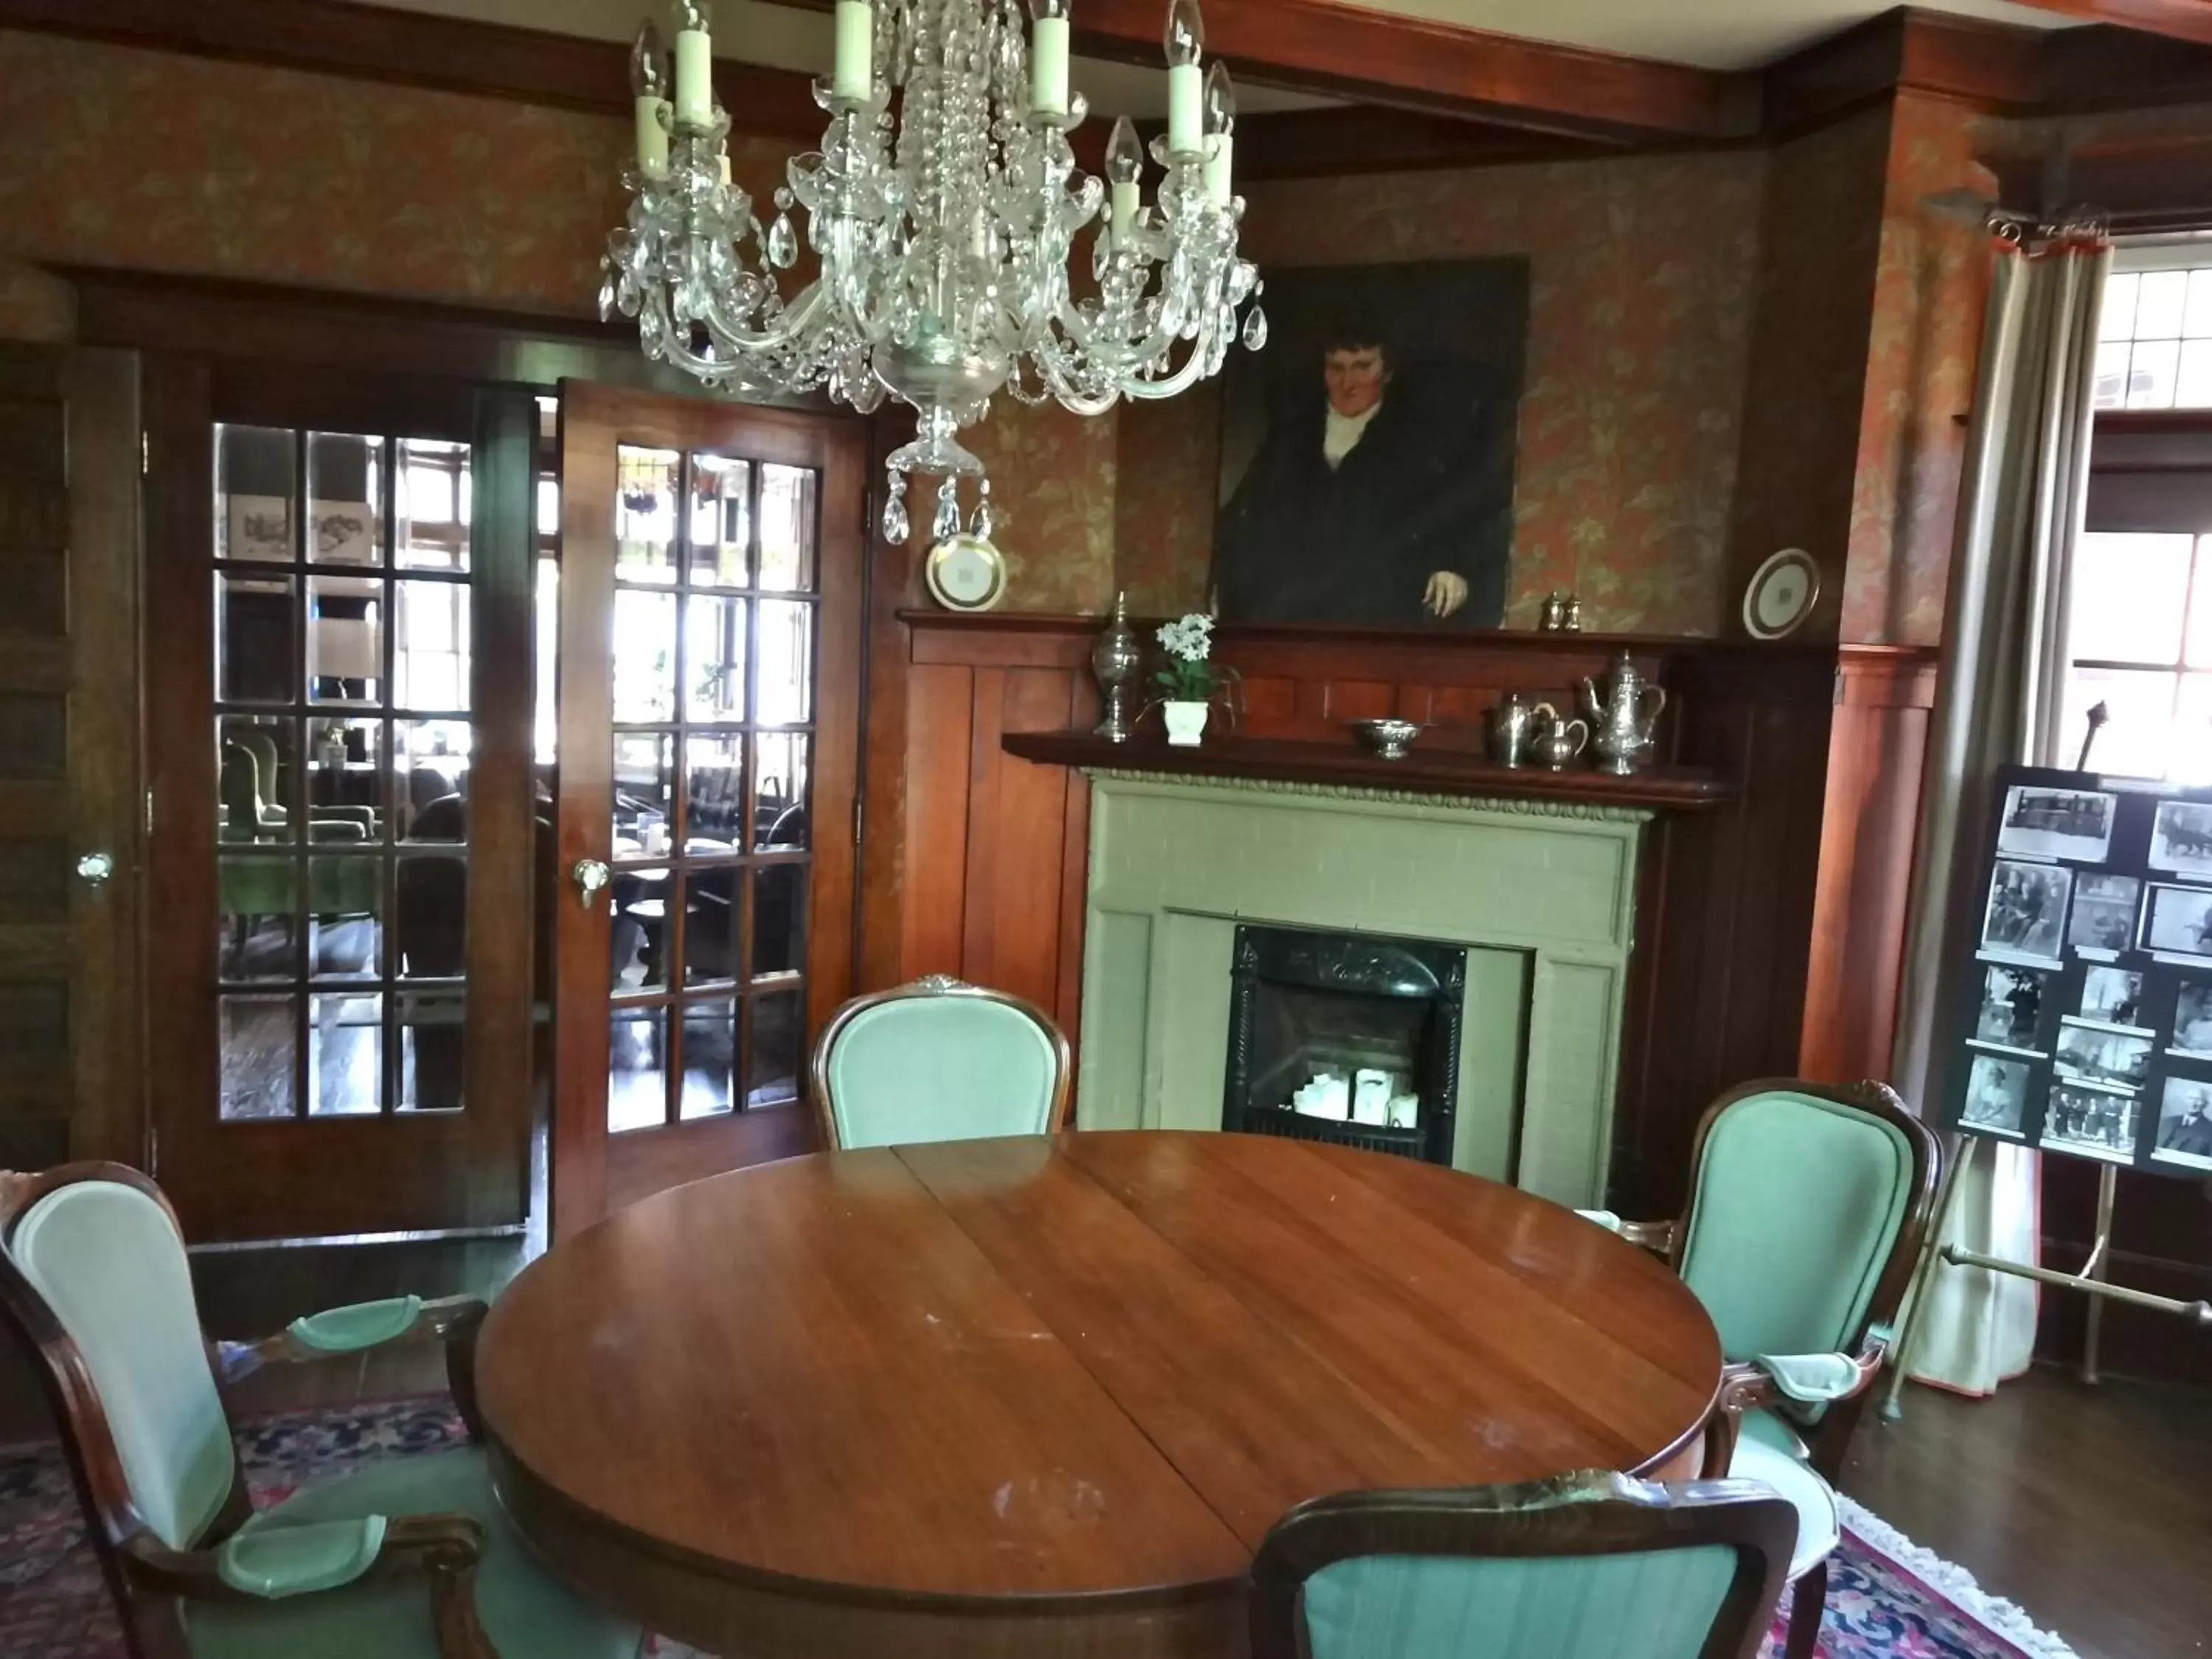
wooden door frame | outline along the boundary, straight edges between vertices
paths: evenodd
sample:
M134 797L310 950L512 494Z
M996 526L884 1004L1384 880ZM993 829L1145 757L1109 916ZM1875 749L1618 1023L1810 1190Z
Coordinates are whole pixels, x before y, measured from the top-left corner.
M806 1030L817 1031L854 990L860 768L866 634L870 426L857 417L653 394L588 381L562 382L562 593L555 915L579 902L571 872L585 858L611 863L611 662L605 646L606 608L574 603L584 579L611 587L617 445L691 450L716 445L715 422L742 421L744 448L761 459L820 469L818 585L809 955L824 964L806 975ZM611 1049L608 1018L572 1017L582 995L606 1006L611 903L599 900L584 927L556 926L555 1087L549 1178L551 1234L563 1237L604 1214L613 1194L604 1097ZM704 1139L729 1138L741 1164L811 1149L815 1132L805 1094L803 1052L799 1057L800 1097L792 1104L641 1133L638 1178L625 1186L664 1185L710 1171L687 1164ZM592 1080L599 1094L595 1111L575 1110L571 1079ZM848 590L850 605L831 604L833 586ZM587 456L586 466L571 468L571 454ZM605 566L583 574L596 556Z
M293 1237L520 1231L529 1202L531 936L529 824L529 587L534 562L531 483L507 480L521 522L473 537L471 724L490 740L472 767L470 892L465 942L471 1006L462 1111L218 1125L221 1042L213 1018L215 967L209 923L216 914L213 751L207 739L215 700L210 537L215 512L213 436L216 420L356 430L386 426L470 441L489 464L494 436L519 443L527 472L535 406L521 388L473 387L463 381L351 379L339 395L315 369L163 357L149 362L147 611L162 621L146 640L144 730L150 831L160 855L149 858L145 969L163 972L163 995L147 999L148 1048L164 1060L147 1093L151 1158L196 1243ZM380 1202L399 1187L362 1179L292 1199L285 1180L299 1136L312 1132L332 1169L386 1173L413 1191L404 1206ZM262 1200L250 1212L231 1204L217 1183L242 1170ZM497 590L520 596L519 617L485 602ZM497 478L479 477L479 515L497 501ZM490 868L481 849L501 849L511 867ZM198 1139L211 1129L225 1138L220 1151ZM483 993L503 973L503 996Z

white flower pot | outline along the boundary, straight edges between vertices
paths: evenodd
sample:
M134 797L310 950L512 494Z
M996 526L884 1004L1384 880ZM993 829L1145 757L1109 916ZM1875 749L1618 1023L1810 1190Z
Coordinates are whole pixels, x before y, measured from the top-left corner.
M1176 746L1199 746L1210 710L1210 702L1204 701L1169 699L1162 703L1169 744Z

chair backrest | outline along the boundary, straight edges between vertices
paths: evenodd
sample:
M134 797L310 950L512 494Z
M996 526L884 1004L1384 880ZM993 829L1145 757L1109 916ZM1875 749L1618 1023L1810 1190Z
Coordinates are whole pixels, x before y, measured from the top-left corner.
M1888 1088L1870 1082L1840 1089L1791 1080L1767 1080L1730 1091L1709 1109L1699 1129L1689 1206L1678 1235L1676 1267L1715 1322L1727 1358L1856 1350L1870 1320L1893 1316L1925 1229L1940 1153L1934 1138Z
M896 989L858 999L842 1008L822 1033L812 1058L812 1088L826 1145L839 1148L1050 1133L1061 1127L1067 1115L1071 1061L1066 1040L1043 1012L1011 995L934 975Z
M187 1258L173 1216L150 1182L118 1166L70 1165L37 1177L9 1177L15 1186L0 1209L0 1302L45 1367L94 1515L113 1536L131 1528L117 1522L131 1511L167 1547L190 1549L224 1510L237 1482L238 1468L228 1422L215 1384L198 1317Z
M219 771L219 792L223 812L222 837L234 842L252 842L260 830L264 802L259 787L258 763L252 750L239 741L224 742Z
M1797 1525L1794 1507L1764 1486L1738 1480L1653 1486L1612 1473L1591 1472L1521 1485L1449 1491L1346 1493L1301 1504L1271 1528L1255 1557L1251 1603L1252 1659L1753 1659L1770 1624L1787 1573Z

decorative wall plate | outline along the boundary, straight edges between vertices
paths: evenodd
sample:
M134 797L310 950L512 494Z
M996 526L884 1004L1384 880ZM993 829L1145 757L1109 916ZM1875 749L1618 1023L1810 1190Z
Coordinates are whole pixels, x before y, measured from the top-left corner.
M929 593L943 607L959 611L980 611L994 608L1006 593L1006 576L1003 556L989 541L964 532L936 544L925 560L924 575Z
M1771 556L1760 566L1747 586L1741 614L1747 631L1753 638L1764 641L1781 639L1800 626L1815 606L1820 592L1820 574L1811 555L1802 549L1786 548Z

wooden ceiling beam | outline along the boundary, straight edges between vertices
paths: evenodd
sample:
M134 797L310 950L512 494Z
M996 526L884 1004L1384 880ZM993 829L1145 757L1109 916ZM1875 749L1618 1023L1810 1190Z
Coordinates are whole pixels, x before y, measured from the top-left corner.
M2090 23L2103 24L2212 46L2212 0L2021 0L2022 3Z
M1757 77L1572 47L1373 9L1343 0L1203 0L1207 56L1225 60L1238 76L1268 86L1550 134L1621 143L1750 137L1759 123ZM1073 45L1085 55L1144 66L1161 66L1166 0L1081 0L1073 7ZM831 0L770 0L808 9L823 9Z
M627 44L336 0L0 0L0 27L205 57L628 117L631 107ZM817 141L825 122L811 94L811 77L791 71L718 58L716 87L746 131Z

